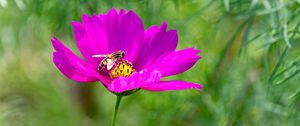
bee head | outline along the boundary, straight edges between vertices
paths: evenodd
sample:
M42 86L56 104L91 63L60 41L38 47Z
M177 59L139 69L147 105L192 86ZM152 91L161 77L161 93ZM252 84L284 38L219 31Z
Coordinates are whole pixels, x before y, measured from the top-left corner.
M122 56L123 58L125 56L125 52L123 50L121 54Z

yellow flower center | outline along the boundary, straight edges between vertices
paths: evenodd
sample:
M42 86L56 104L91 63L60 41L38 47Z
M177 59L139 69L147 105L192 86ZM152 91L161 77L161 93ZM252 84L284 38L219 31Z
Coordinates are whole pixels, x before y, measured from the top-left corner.
M112 78L116 78L121 76L128 77L135 71L133 68L131 63L129 63L126 59L126 62L122 61L119 62L111 71L111 76Z

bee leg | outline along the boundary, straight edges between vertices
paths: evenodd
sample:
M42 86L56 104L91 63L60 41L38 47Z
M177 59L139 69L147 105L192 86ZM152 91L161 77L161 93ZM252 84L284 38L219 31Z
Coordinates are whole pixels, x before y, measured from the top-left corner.
M101 62L98 67L97 70L99 72L101 72L103 70L103 66L104 66L103 62Z
M118 59L119 64L120 63L123 63L123 60L122 59Z
M101 72L102 68L102 67L99 66L97 69L98 72Z

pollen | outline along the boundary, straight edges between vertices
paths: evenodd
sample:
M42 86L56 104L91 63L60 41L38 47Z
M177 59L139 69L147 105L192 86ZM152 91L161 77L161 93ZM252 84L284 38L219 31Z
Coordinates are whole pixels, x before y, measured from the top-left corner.
M111 76L112 78L116 78L121 76L128 77L135 71L133 68L131 63L126 60L124 63L124 61L120 61L111 71Z

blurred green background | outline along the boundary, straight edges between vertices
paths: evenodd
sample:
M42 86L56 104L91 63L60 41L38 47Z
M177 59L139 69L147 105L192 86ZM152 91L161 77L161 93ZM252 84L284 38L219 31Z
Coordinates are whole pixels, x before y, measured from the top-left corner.
M105 13L112 7L130 9L134 10L141 18L146 29L152 25L160 25L164 19L169 25L169 29L177 29L179 36L179 45L177 49L192 47L203 50L200 54L202 58L191 70L176 76L168 77L168 79L179 79L204 84L202 92L191 90L168 92L155 92L141 91L123 99L118 115L117 126L185 126L216 125L226 126L231 125L259 125L263 126L286 125L297 125L300 120L299 110L300 106L299 96L300 90L300 48L299 38L300 34L300 0L224 0L220 1L214 0L130 0L106 1L98 0L53 0L49 1L41 0L0 0L0 126L105 126L110 124L115 102L115 96L104 88L101 83L78 83L70 80L61 74L54 65L51 57L53 50L50 40L54 35L60 39L75 52L79 54L73 35L71 24L72 20L81 21L81 14Z

